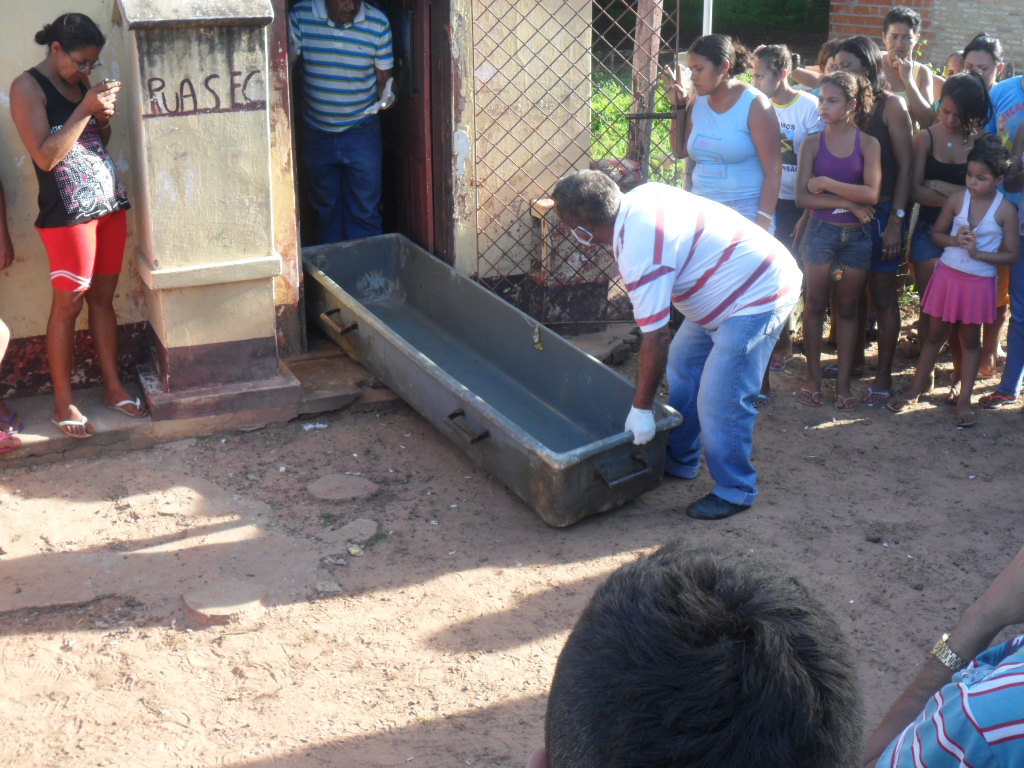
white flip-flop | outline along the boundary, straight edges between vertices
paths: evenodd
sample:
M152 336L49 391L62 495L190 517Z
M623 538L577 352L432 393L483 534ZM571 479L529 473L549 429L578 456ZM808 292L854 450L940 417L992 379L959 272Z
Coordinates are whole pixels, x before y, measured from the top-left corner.
M103 402L104 406L119 412L130 418L143 418L148 416L148 411L142 406L140 397L132 399L126 399L113 404ZM129 405L133 407L140 413L134 413L126 409Z
M84 416L80 420L74 419L61 420L59 421L52 417L50 419L51 423L55 426L65 435L71 438L78 439L85 439L93 437L96 433L87 431L83 434L77 434L66 430L65 427L81 427L84 429L88 423L88 418Z

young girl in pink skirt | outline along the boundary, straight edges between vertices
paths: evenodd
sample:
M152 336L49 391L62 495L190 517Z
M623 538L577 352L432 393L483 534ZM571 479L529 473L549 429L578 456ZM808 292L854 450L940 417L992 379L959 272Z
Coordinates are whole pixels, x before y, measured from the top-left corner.
M922 299L922 311L930 317L927 336L922 347L915 376L911 386L887 401L888 410L899 413L927 391L939 351L955 323L963 351L960 394L956 402L955 424L960 427L974 426L977 417L971 408L971 397L981 358L981 326L995 319L997 265L1015 263L1019 256L1019 236L1016 210L998 190L1010 165L1009 154L997 137L986 134L977 139L967 158L966 189L949 197L942 208L931 235L932 242L944 250Z

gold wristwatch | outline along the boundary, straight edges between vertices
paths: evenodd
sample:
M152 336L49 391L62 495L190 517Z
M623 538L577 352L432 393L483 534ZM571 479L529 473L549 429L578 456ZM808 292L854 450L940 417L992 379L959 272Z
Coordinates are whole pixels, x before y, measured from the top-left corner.
M935 644L930 652L935 658L952 672L956 672L967 666L968 661L963 658L949 647L946 641L950 638L950 633L945 633Z

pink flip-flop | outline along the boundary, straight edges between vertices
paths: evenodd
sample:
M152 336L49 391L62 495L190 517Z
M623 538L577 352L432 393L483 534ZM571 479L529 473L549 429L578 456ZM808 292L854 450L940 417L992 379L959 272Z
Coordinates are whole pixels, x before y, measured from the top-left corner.
M13 434L2 431L0 431L0 453L6 453L17 449L21 447L22 443L21 439Z

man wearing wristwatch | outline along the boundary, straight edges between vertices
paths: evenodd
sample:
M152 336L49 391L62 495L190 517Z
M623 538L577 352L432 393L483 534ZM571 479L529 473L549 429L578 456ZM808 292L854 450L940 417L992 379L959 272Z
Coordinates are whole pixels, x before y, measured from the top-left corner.
M942 635L932 648L929 657L915 679L900 696L869 739L864 754L864 766L894 767L926 765L930 768L953 766L1014 766L1024 764L1024 635L984 650L1004 627L1024 621L1024 548L966 612L952 633Z

